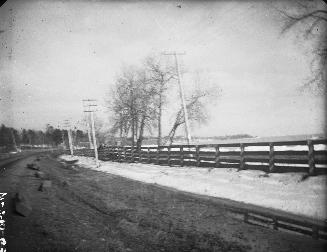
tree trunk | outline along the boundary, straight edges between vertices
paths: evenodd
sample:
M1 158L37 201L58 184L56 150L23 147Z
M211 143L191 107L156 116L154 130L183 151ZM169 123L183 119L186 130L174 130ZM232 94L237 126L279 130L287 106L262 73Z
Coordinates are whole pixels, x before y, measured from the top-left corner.
M138 119L139 119L137 115L135 115L134 124L135 122L135 138L137 141L138 137L138 127L139 129L138 124Z
M135 143L135 120L133 115L132 118L132 133L131 131L132 135L131 137L132 139L132 147L134 147Z
M145 118L146 118L144 114L142 117L142 118L140 126L140 130L138 139L137 140L137 148L139 149L141 147L143 139L144 128L145 124Z
M122 116L120 113L119 131L119 136L121 144L122 146L123 138L123 127Z
M162 96L160 92L159 96L159 100L158 113L159 113L158 116L158 132L157 145L160 146L161 144L161 133L162 135L161 129L161 125L162 109Z
M176 117L175 122L168 136L169 138L169 145L172 145L174 137L175 134L178 127L179 126L184 123L182 120L183 119L182 116L182 110L180 109L181 110L177 113Z
M170 130L169 139L169 145L172 145L174 138L174 136L178 127L180 124L175 123L171 131Z

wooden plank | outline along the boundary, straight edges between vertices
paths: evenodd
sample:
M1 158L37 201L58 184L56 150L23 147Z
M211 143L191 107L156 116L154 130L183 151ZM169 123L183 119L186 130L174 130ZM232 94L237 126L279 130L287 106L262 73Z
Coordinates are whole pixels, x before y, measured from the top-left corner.
M215 151L200 151L199 149L199 155L213 155L214 156L215 155Z
M310 230L304 229L300 227L290 225L287 223L282 223L278 222L277 225L278 228L280 228L291 231L307 235L312 235L312 231Z
M237 163L239 164L240 163L240 159L227 157L220 157L220 161L222 162Z
M315 150L314 152L316 157L317 156L322 156L326 158L327 158L327 151L325 150Z
M316 157L313 159L315 160L315 164L319 164L326 165L327 164L327 160L325 159L326 160L321 160ZM317 167L314 168L317 169Z
M245 150L245 155L251 155L255 156L257 155L262 156L260 155L266 156L264 155L269 156L269 151L251 151Z
M181 151L170 151L170 154L173 155L180 155L181 153Z
M219 164L219 168L239 168L239 164L233 163L226 163L220 162Z
M240 156L241 154L241 152L239 151L221 151L220 149L220 155L231 156ZM209 152L201 152L201 155L209 154L210 155L211 153ZM212 155L215 155L215 152L213 152L212 151Z
M298 150L290 150L276 151L276 150L274 151L275 155L286 155L290 156L288 155L293 156L307 156L308 152L307 150L300 151Z
M215 161L215 157L201 156L199 156L200 161Z
M265 163L269 163L269 156L268 156L264 158L261 158L257 157L259 158L251 157L244 157L245 162L256 162Z
M292 164L308 164L308 160L303 159L299 159L285 158L274 157L274 159L275 163L279 163Z
M313 139L312 142L314 145L323 144L327 145L327 139Z

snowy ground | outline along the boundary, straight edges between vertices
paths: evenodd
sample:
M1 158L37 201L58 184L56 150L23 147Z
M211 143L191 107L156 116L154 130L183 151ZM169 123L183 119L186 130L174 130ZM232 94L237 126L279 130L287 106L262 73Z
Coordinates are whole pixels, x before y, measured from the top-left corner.
M93 158L77 156L63 155L59 158L66 160L71 160L78 159L78 165L89 168L149 183L155 183L166 186L189 192L234 200L238 201L286 211L319 219L327 219L326 201L327 177L323 176L311 177L301 182L302 173L271 174L267 178L264 172L260 171L246 170L237 172L237 170L228 168L211 169L191 167L173 167L134 163L130 164L105 161L100 161L100 167L97 168Z

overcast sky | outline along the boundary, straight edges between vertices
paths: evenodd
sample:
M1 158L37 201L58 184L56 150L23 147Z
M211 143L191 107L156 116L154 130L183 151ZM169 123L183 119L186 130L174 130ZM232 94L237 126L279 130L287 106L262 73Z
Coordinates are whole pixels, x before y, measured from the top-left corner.
M123 65L138 64L149 54L159 54L163 51L172 50L187 52L180 60L185 72L183 81L186 91L198 79L204 88L209 85L218 85L223 91L217 101L208 105L209 122L201 127L193 125L192 131L194 135L205 136L246 133L258 136L322 133L324 128L324 98L301 93L297 90L311 74L310 69L312 42L303 40L298 34L299 30L295 29L283 35L279 34L284 24L282 16L273 6L292 8L294 1L287 3L250 1L230 2L219 1L161 2L139 1L129 2L92 1L27 1L8 1L0 9L0 86L0 122L13 127L44 128L47 122L56 126L69 117L74 121L80 120L82 116L82 99L89 98L98 99L100 106L99 115L105 116L104 102L116 75ZM164 134L168 131L173 119L171 115L172 110L167 107L164 123Z

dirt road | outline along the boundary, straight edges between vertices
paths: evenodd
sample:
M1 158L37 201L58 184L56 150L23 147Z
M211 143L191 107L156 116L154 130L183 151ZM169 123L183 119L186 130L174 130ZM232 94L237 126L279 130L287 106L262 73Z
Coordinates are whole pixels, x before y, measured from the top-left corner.
M35 156L21 160L9 165L0 175L0 192L8 192L5 202L6 212L6 229L7 251L163 251L323 251L326 246L326 242L314 240L308 237L272 230L244 223L233 216L222 207L213 204L206 200L186 195L176 191L171 191L151 185L137 182L113 175L82 168L66 167L61 164L53 157L45 156L35 162ZM24 193L29 200L34 211L27 217L22 217L14 213L12 199L18 190ZM26 168L26 163L37 162L47 177L52 181L52 186L45 192L37 191L42 180L34 176L35 171Z

